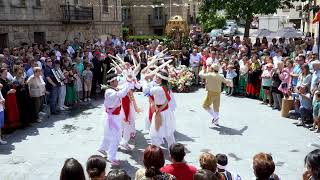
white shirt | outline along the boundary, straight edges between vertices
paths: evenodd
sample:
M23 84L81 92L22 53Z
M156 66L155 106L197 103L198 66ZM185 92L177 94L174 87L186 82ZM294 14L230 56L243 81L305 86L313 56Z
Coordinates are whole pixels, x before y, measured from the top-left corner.
M198 67L200 64L201 59L201 55L197 54L195 56L192 52L192 54L190 54L190 63L191 67Z
M283 60L281 59L284 57L280 56L277 55L273 57L273 62L275 70L276 69L278 65L279 62Z
M67 51L69 55L75 54L75 52L73 48L71 47L73 46L68 46L68 47Z
M121 104L121 98L125 97L130 89L132 88L133 84L131 83L126 83L124 87L124 88L120 89L122 90L117 91L111 88L106 90L105 93L105 97L104 104L105 108L116 108L120 106Z
M61 57L62 56L60 51L55 51L55 53L56 59L60 61Z
M154 101L156 105L162 105L166 103L167 102L167 98L163 89L161 86L158 85L153 87L150 90L150 95L153 96L154 96Z

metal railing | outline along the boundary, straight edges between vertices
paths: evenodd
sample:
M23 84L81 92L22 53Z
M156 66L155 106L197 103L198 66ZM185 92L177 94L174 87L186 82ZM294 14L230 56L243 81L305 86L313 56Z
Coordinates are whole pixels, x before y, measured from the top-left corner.
M93 5L92 7L88 7L75 5L70 5L68 2L67 5L62 5L60 6L63 14L62 21L67 23L76 22L89 22L93 20L94 19L93 10Z

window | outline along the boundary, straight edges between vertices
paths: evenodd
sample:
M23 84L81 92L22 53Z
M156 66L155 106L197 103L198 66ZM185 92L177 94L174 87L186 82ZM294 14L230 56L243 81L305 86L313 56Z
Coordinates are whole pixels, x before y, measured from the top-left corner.
M123 8L122 11L122 19L125 20L131 19L131 12L130 8Z
M8 33L2 33L4 34L0 34L0 51L2 52L3 49L8 47Z
M0 0L0 6L4 6L3 0Z
M74 0L74 4L77 5L79 4L79 0Z
M26 6L26 0L20 0L20 5L22 6Z
M104 13L108 13L109 12L108 9L108 0L102 0L102 10Z
M158 20L162 19L162 16L163 8L159 7L155 7L154 10L154 19L158 19Z
M45 44L46 40L45 39L45 33L43 32L34 32L34 42L40 44Z
M41 5L41 0L35 0L35 5L36 7L40 7Z

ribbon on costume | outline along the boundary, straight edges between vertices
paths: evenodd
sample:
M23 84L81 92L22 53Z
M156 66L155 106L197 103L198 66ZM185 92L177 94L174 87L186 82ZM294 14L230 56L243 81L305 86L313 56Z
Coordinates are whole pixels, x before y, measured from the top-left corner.
M108 116L107 120L109 125L109 128L112 129L120 130L120 126L119 128L113 120L111 116L114 115L119 115L121 110L121 106L120 106L116 108L106 108L106 112Z

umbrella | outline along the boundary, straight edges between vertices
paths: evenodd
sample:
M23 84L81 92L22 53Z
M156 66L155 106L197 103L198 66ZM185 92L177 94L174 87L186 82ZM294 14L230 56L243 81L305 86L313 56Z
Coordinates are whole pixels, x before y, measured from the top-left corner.
M274 34L274 32L267 29L260 29L256 31L252 33L251 32L251 36L256 37L265 37L270 36L273 32Z
M283 37L286 38L290 38L303 37L304 36L303 32L300 31L295 29L295 28L290 27L286 27L286 28L281 29L276 32L271 34L270 37L275 38L279 38Z

